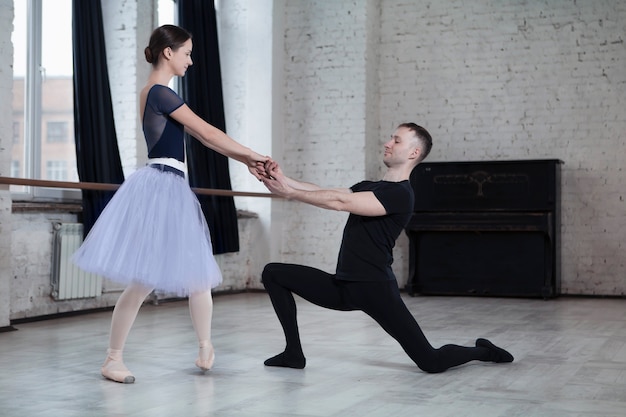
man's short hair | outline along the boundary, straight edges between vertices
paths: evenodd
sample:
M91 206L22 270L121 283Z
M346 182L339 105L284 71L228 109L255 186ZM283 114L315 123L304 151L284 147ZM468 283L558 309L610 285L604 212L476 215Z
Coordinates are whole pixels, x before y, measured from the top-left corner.
M412 131L418 139L420 143L421 152L420 159L417 161L420 162L426 158L430 152L432 148L432 138L429 132L423 127L411 122L399 124L398 128L403 127L407 128Z

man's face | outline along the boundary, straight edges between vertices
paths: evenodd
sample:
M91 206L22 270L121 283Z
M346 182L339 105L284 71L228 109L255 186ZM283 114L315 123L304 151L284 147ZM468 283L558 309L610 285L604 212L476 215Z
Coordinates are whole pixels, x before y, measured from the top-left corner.
M387 167L398 166L409 162L419 157L419 142L413 131L405 127L399 127L391 136L390 140L383 145L385 150L384 154L383 161Z

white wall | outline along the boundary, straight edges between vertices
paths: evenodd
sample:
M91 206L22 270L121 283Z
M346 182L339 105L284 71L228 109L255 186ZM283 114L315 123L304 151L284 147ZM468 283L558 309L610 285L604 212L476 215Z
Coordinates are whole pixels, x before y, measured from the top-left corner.
M138 114L139 104L138 100L139 92L144 86L150 70L150 65L144 59L144 49L148 43L150 34L156 25L156 15L153 9L153 0L137 0L133 1L109 0L102 7L110 85L118 144L125 177L135 171L137 167L145 165L147 158L147 150Z
M625 172L623 158L626 152L626 52L624 35L626 27L626 3L610 1L510 1L498 3L483 1L410 2L385 0L382 17L381 103L380 115L382 128L390 129L397 120L415 119L429 128L435 140L431 161L554 158L563 159L562 234L562 293L621 295L626 293L625 248L623 242L626 232Z
M218 32L226 127L226 133L239 142L264 155L272 155L272 109L274 97L272 79L272 58L274 53L272 39L274 24L272 0L257 0L253 2L245 0L219 0L216 2L218 17ZM238 209L255 213L258 217L258 226L251 242L254 248L250 255L253 269L248 277L250 287L258 289L263 288L260 282L260 271L270 255L271 200L267 198L249 197L235 197L235 204ZM244 165L231 159L229 165L232 189L236 191L267 193L267 189L251 175Z
M8 186L0 185L0 329L8 327L10 323L9 311L11 288L11 235L12 225L11 208L12 202ZM0 176L10 176L10 171L12 136L12 107L13 87L12 59L2 59L0 63L0 97L4 98L0 103ZM13 23L13 5L12 0L0 0L0 28L12 28ZM0 30L0 54L4 57L13 57L13 49L10 30Z
M374 153L380 149L380 138L386 137L399 122L414 121L425 126L434 135L435 145L429 161L555 158L564 160L562 218L562 293L567 294L625 295L626 274L623 238L626 234L625 170L622 160L626 150L626 120L623 101L626 96L626 49L624 45L626 6L623 2L557 0L500 2L451 0L442 2L393 0L337 2L321 1L290 1L285 12L285 112L284 165L288 173L328 185L348 185L364 176L373 176ZM283 260L310 264L327 270L333 269L343 216L291 203L282 217ZM406 238L399 240L394 268L402 285L406 280ZM371 94L372 80L367 73L378 67L377 94ZM370 120L371 106L375 108L379 123ZM366 61L364 57L380 58L378 66ZM380 25L369 25L379 11ZM379 131L371 135L377 124Z
M221 5L224 77L228 133L262 152L273 153L290 176L331 186L348 186L359 180L381 177L380 153L383 140L399 122L416 121L430 130L436 142L430 161L553 158L563 159L562 290L565 294L624 295L626 291L623 238L626 234L623 157L626 147L624 101L626 90L625 3L609 1L513 1L501 2L450 0L443 2L391 0L315 1L265 1L256 3L235 0ZM220 261L231 277L225 288L260 288L258 277L265 261L299 262L333 272L345 214L329 212L293 202L272 201L270 214L261 210L261 220L240 221L243 253L223 256ZM115 0L106 2L105 19L112 23L106 37L118 53L107 57L119 71L110 71L118 134L126 170L143 163L141 151L131 150L139 142L135 94L146 75L125 65L129 52L137 54L140 63L153 16L142 1ZM12 214L7 192L0 188L0 305L10 289L11 303L19 305L33 294L35 303L46 297L47 276L35 257L45 253L35 247L32 257L19 254L18 243L29 236L24 215ZM8 172L7 132L11 132L9 100L2 100L5 111L0 113L0 172ZM10 56L11 0L0 0L0 53ZM407 280L407 238L400 236L394 268L401 285ZM11 71L9 58L0 65L0 97L10 97ZM234 189L265 191L236 168L232 170ZM31 237L43 236L52 214L37 217L42 229L32 232ZM0 328L10 314L0 307ZM262 17L270 14L273 20L264 27ZM236 201L239 207L251 209L247 202ZM50 234L38 244L49 246Z
M367 82L372 75L366 60L368 56L368 23L371 13L377 14L377 9L367 1L347 2L315 1L309 2L299 1L285 3L284 56L284 130L282 163L284 172L292 177L324 186L347 187L363 179L369 170L366 164L370 159L368 155L368 109L372 109L367 92ZM282 202L275 205L279 214L274 218L279 224L282 242L279 261L307 264L334 273L343 225L348 214L328 211L298 203Z

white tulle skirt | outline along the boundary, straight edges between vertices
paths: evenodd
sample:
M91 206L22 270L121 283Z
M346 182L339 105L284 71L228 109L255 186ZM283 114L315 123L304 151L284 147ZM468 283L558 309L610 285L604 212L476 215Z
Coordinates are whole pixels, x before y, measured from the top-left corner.
M213 288L222 282L221 273L213 255L210 233L198 200L185 179L174 173L166 172L147 166L131 174L118 190L103 211L81 246L72 257L73 261L82 269L124 284L139 283L149 287L183 296Z

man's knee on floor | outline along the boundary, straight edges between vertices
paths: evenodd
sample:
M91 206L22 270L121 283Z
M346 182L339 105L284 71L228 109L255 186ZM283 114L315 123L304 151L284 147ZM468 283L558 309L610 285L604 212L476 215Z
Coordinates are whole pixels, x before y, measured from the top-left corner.
M432 374L444 372L447 368L441 364L441 362L438 357L436 353L433 354L415 361L416 365L424 372Z
M440 369L442 368L437 365L432 363L425 363L421 364L418 364L418 367L423 371L430 374L440 373L445 371L445 369Z

